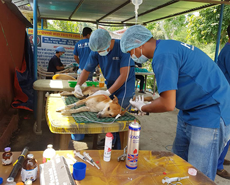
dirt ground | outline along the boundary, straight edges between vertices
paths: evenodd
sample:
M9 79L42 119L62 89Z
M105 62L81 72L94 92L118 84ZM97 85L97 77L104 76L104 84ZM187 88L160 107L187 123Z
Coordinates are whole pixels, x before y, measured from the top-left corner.
M178 110L173 110L175 111L164 113L159 113L151 114L147 116L136 116L140 120L142 129L141 128L140 146L140 150L147 150L166 151L170 151L176 134L177 116ZM12 137L10 145L14 151L21 151L25 146L29 146L31 151L36 150L43 150L46 148L47 144L52 143L53 139L53 134L50 132L45 120L42 124L42 128L43 134L39 136L33 133L33 128L34 120L31 118L26 118L19 123L19 127L18 131L14 133L13 137ZM216 175L215 183L219 185L229 185L230 181L222 178ZM88 145L89 149L92 149L92 136L87 134L82 142L84 142ZM230 173L230 166L225 166L225 169ZM230 160L230 151L226 158ZM104 137L103 133L99 138L100 139ZM25 115L24 117L29 117Z

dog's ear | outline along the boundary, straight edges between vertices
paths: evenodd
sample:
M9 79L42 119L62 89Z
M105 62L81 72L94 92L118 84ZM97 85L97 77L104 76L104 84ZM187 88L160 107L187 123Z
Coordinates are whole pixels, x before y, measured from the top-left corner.
M123 110L125 111L121 111L121 116L123 116L126 112L128 110Z
M113 103L119 104L118 103L118 98L114 95Z

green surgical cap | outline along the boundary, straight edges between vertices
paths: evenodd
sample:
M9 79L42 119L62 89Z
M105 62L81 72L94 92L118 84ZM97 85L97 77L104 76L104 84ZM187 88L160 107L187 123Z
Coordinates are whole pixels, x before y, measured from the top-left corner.
M123 35L120 42L120 46L123 53L127 53L129 51L142 45L148 41L149 39L153 37L151 33L148 29L141 25L134 25L127 29Z
M103 29L98 29L94 31L91 35L89 41L89 46L92 51L102 51L106 49L110 45L111 41L111 37L108 31L107 31Z

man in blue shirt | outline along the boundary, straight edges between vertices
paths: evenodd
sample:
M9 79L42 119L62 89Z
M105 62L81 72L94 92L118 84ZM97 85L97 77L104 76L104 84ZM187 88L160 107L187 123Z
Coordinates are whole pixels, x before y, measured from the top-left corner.
M111 39L111 37L107 31L103 29L99 29L94 31L91 36L89 40L89 46L92 51L91 52L88 58L87 64L86 64L80 77L75 88L75 92L80 95L82 95L82 92L80 86L85 82L88 77L89 73L94 70L97 65L99 65L102 71L103 75L106 80L107 90L106 91L102 90L97 91L94 95L100 94L104 94L110 96L113 100L113 95L117 96L119 104L124 108L128 107L130 98L132 98L135 93L135 67L134 62L129 55L122 52L120 48L120 40ZM121 149L119 137L119 133L115 133L113 141L116 149Z
M227 31L229 39L228 41L221 51L218 57L218 59L217 63L220 68L224 74L226 78L230 85L230 24L227 29ZM218 175L224 178L229 179L230 179L230 173L229 173L224 169L223 165L230 165L230 161L225 159L225 157L228 151L230 142L229 140L223 151L218 161L217 174Z
M89 40L92 30L92 29L88 27L84 27L86 28L83 28L83 39L77 42L76 44L73 52L75 61L79 64L79 68L82 70L83 70L87 61L89 55L91 51L89 47ZM88 80L92 81L93 71L89 74Z
M121 50L126 53L128 52L134 61L139 63L143 63L152 58L152 67L156 77L160 97L155 100L150 104L145 104L141 97L135 101L130 100L131 104L144 112L165 112L174 110L175 107L179 109L178 118L177 131L172 150L176 154L191 164L214 181L216 175L218 159L225 146L230 138L230 116L229 112L230 108L230 88L228 83L218 66L204 53L199 49L195 47L178 41L170 40L155 40L149 30L143 26L139 25L135 25L127 29L123 35L121 41Z
M66 52L64 47L60 47L62 46L58 47L55 49L56 53L50 60L48 64L48 67L47 72L53 72L55 73L59 71L64 70L65 66L62 63L60 59L60 57L64 56L65 51ZM52 79L52 77L46 77L46 79Z

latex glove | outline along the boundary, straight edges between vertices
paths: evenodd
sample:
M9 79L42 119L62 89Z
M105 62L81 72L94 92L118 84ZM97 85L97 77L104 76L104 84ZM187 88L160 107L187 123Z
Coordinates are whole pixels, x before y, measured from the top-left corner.
M74 94L75 93L80 96L84 96L82 93L81 86L80 85L76 85L75 88Z
M103 94L109 96L112 94L109 92L109 90L104 91L106 90L100 90L96 92L92 95L90 96L101 95Z
M140 94L139 96L137 96L135 101L134 102L131 98L130 100L131 101L129 101L131 105L137 108L138 110L143 111L141 110L142 106L149 104L150 104L150 102L146 103L144 101L144 96L143 94L141 98Z

